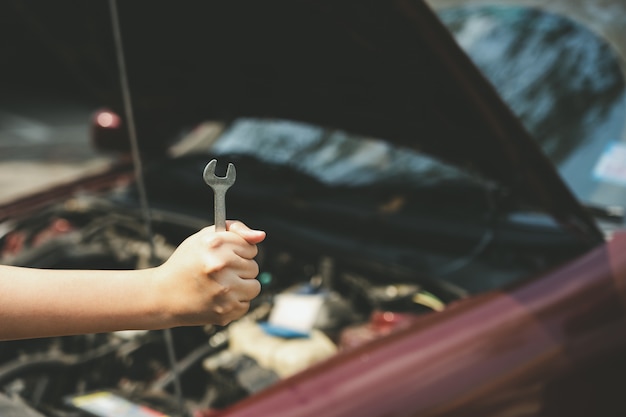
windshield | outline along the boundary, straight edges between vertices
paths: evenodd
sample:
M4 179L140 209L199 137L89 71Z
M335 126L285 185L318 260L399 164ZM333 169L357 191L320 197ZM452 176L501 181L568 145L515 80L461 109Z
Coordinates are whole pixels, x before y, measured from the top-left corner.
M455 167L443 163L427 155L409 149L394 146L382 140L354 135L339 129L328 129L318 126L287 120L270 120L246 118L235 121L213 146L211 151L217 154L241 154L253 156L262 161L283 166L289 166L298 171L311 176L324 183L337 186L361 186L371 184L398 184L420 187L451 182L472 185L487 184Z
M438 9L439 17L451 31L460 45L469 55L557 166L560 172L579 199L588 204L602 207L626 205L626 95L623 59L619 54L622 44L613 44L600 33L603 28L609 35L613 29L623 31L625 27L626 7L618 5L608 15L596 6L589 13L591 17L587 20L576 21L562 15L538 8L506 6L473 6ZM611 23L621 20L622 24L612 29ZM591 22L599 29L591 30Z

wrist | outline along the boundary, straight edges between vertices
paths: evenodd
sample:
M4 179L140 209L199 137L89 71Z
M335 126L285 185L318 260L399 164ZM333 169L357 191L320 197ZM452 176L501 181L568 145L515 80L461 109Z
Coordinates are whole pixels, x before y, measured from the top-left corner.
M171 304L172 293L172 289L167 287L166 281L161 266L140 271L145 274L143 281L145 282L145 290L142 310L145 312L149 329L160 329L179 326L180 324L174 309Z

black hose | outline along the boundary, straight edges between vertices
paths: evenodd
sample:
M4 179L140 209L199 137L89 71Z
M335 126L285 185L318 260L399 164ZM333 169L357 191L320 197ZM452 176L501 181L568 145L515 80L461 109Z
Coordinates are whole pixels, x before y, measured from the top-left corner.
M180 375L187 371L190 368L206 357L212 355L226 347L228 339L224 338L223 342L214 345L208 343L200 346L192 351L176 364L175 369L163 375L152 383L148 391L163 391L167 386L175 381L176 374Z
M133 341L124 343L119 341L115 341L80 354L69 354L58 352L39 354L33 354L24 356L0 366L0 385L3 385L16 378L26 373L43 372L77 366L113 353L128 346L137 344Z

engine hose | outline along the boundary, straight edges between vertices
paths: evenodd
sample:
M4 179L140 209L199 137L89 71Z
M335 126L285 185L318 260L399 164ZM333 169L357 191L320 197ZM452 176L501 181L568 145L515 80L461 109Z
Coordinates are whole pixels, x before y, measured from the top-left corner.
M116 352L117 351L136 344L134 341L123 343L119 341L115 341L80 354L68 354L56 352L51 353L27 355L0 366L0 385L3 385L20 376L26 373L38 372L42 372L80 365Z
M202 345L191 352L176 364L176 370L166 373L151 384L148 391L162 391L169 385L175 381L176 374L180 375L199 362L206 357L214 354L220 350L224 349L227 345L227 340L225 337L224 341L216 346L207 343Z
M189 353L173 367L170 372L166 373L151 384L148 390L156 392L163 391L169 384L174 383L177 377L199 362L206 357L214 354L228 347L229 337L228 327L212 335L207 343L200 346ZM241 320L246 320L257 321L267 316L271 308L271 304L266 302L262 302L244 316Z

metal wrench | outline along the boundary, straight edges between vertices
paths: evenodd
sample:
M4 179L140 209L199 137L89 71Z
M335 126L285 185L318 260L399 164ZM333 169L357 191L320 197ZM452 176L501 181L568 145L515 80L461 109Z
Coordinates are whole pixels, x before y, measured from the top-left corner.
M229 163L225 177L219 177L215 175L215 169L217 164L217 160L213 159L206 166L203 173L203 177L205 181L212 189L214 193L214 210L215 220L214 222L216 231L226 231L226 215L225 196L226 192L234 183L236 179L236 171L233 164Z

